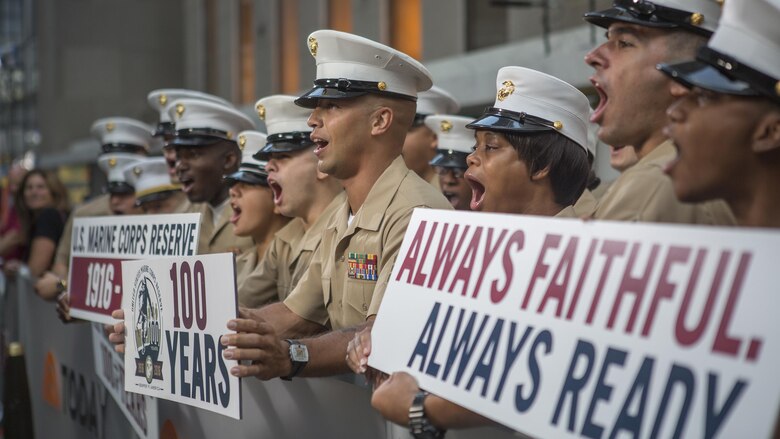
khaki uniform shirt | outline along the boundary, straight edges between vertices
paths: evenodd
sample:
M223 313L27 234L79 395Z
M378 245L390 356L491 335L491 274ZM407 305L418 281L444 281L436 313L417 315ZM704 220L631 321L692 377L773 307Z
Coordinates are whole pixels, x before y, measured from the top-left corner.
M376 314L390 278L392 268L414 209L420 207L452 210L451 205L440 192L405 166L403 159L399 155L372 186L365 201L348 225L350 206L345 200L331 218L323 233L321 245L314 254L308 270L284 302L287 307L302 318L324 325L329 322L333 330L354 326L363 322L369 316Z
M598 200L602 199L614 182L614 179L613 181L605 182L601 182L598 187L591 191L593 196Z
M238 305L244 307L255 308L268 303L275 301L275 295L269 295L261 296L259 295L249 296L249 289L256 291L251 282L250 278L255 271L260 267L260 261L256 249L252 248L236 257L236 280L238 299Z
M571 207L571 205L566 207L559 212L553 217L560 218L580 218L579 212L576 211L576 205Z
M109 202L110 194L103 194L85 203L73 210L66 222L57 248L53 265L60 264L64 264L67 268L69 265L69 260L71 252L73 218L80 217L91 217L113 215Z
M193 205L186 196L183 196L182 199L178 205L177 205L172 213L190 213L194 211L193 209Z
M434 173L433 177L429 180L427 181L438 190L441 191L441 189L439 177L438 175Z
M591 191L587 189L585 189L580 197L573 206L567 206L567 208L572 207L574 212L576 213L576 217L582 218L583 217L588 217L592 216L596 209L598 202L597 200Z
M313 254L319 246L322 238L322 233L334 212L346 201L345 192L340 192L331 202L307 231L301 219L297 217L277 232L260 263L250 270L245 266L238 279L239 291L239 305L254 308L279 300L283 301L298 283L308 268Z
M702 203L683 203L676 198L671 179L663 173L663 167L677 156L671 141L666 141L648 154L633 166L622 173L600 201L595 213L595 218L609 220L719 225L734 225L737 221L723 200L710 201Z
M252 239L248 237L239 237L233 234L234 226L230 224L229 220L233 213L232 207L228 204L222 211L215 226L212 210L207 203L191 204L191 212L201 213L200 229L198 249L198 254L208 254L230 252L238 254L255 246Z

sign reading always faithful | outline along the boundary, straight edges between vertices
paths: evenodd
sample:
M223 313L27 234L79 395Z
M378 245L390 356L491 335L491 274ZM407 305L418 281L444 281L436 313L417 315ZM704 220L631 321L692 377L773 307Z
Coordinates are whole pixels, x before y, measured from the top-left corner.
M200 222L200 213L185 214L75 218L73 228L69 280L71 315L77 318L108 324L116 323L110 313L121 306L122 296L121 261L126 260L167 256L189 256L197 253Z
M417 377L420 387L533 437L771 437L780 404L780 382L775 378L780 360L780 322L776 317L780 296L774 276L780 254L780 235L777 231L600 222L492 214L450 212L418 209L413 215L372 332L373 350L368 364L385 372L406 371Z
M230 253L189 257L165 258L122 262L123 289L128 293L123 296L122 307L125 311L125 325L127 329L125 363L125 390L165 399L209 410L237 419L241 419L241 402L240 379L229 374L230 368L238 364L235 360L224 360L220 340L225 331L225 322L237 317L237 299L234 256Z

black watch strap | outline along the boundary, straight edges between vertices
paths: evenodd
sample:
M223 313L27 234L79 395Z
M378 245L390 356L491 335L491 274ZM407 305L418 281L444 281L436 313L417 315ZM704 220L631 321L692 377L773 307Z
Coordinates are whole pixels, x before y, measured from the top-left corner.
M291 381L293 377L297 376L308 363L308 351L303 343L296 340L287 339L285 340L289 345L289 354L292 367L290 374L286 376L280 377L282 380Z
M428 393L420 390L415 396L412 404L409 409L409 426L411 434L417 439L440 439L445 437L446 430L439 429L430 423L424 412L424 401Z

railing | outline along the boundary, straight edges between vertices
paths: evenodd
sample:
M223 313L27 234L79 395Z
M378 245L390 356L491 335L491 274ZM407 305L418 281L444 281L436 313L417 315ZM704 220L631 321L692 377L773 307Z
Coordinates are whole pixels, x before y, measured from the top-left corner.
M130 438L137 437L123 413L96 375L93 348L93 330L88 323L63 324L57 317L54 304L44 301L35 294L28 277L22 273L14 279L6 279L0 273L0 313L5 341L19 340L24 347L32 402L35 432L37 438ZM202 438L379 438L398 439L411 437L406 429L384 421L370 406L370 390L362 384L363 378L348 375L326 379L296 379L291 382L273 380L264 382L254 379L242 380L243 419L239 421L203 410L162 400L157 400L159 425L147 425L148 437L173 438L197 439ZM449 433L447 438L503 438L514 437L513 433L497 428L483 428ZM138 414L138 406L130 410Z

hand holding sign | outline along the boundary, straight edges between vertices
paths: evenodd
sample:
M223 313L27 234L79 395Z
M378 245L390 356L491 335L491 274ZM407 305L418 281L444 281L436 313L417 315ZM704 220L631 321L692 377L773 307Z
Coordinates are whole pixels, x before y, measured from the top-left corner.
M289 347L287 342L280 340L273 326L258 318L258 320L250 319L236 319L228 321L227 328L237 332L237 334L227 334L222 337L222 345L232 347L223 352L224 358L234 360L251 360L251 365L238 365L229 370L231 374L238 377L254 376L262 380L266 380L291 374L292 366L289 356Z
M403 372L398 372L393 374L375 389L371 399L372 406L386 419L400 425L407 425L409 421L409 410L415 396L420 390L416 379L407 373Z
M369 322L369 326L356 333L353 339L349 343L347 349L346 362L350 369L357 374L364 374L367 381L372 384L375 388L379 386L383 380L387 378L387 375L373 368L368 366L368 358L371 353L371 331L374 319L370 317Z
M106 331L109 333L108 337L109 341L114 344L114 349L119 353L124 354L125 349L125 339L124 310L120 309L113 311L111 316L120 321L112 325L106 325Z
M366 373L368 369L367 365L369 356L371 352L371 327L363 329L362 331L356 333L353 339L349 344L347 350L346 361L351 370L357 374Z

